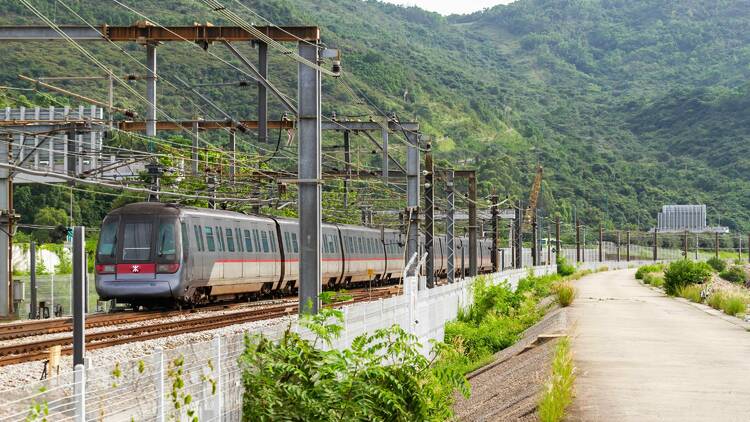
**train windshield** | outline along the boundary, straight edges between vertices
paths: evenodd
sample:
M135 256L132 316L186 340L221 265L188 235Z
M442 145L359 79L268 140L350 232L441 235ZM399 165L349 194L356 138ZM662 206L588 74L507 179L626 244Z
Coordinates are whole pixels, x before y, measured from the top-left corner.
M97 254L99 258L114 258L116 253L117 238L118 220L105 220L102 225L101 229Z
M176 247L175 224L174 220L165 221L163 219L160 223L158 237L158 257L161 259L174 260L176 257Z
M150 259L151 246L152 222L125 222L123 229L122 261L144 261Z

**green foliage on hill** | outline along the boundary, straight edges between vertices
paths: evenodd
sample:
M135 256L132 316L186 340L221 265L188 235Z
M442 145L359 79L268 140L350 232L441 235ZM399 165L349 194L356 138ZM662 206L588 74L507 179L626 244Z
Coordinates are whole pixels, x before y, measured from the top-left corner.
M491 192L523 198L527 195L537 160L546 167L540 206L569 220L575 209L584 222L599 222L619 226L652 224L658 208L665 203L708 203L709 219L735 229L750 230L750 181L745 176L750 168L750 126L745 115L750 99L750 33L745 30L750 18L750 3L725 0L562 0L521 0L471 15L444 17L415 8L404 8L372 0L262 1L242 2L277 24L319 24L326 44L342 49L345 79L381 110L395 113L403 120L416 119L433 139L438 163L479 168L480 196ZM165 79L160 86L160 101L171 115L187 117L197 114L216 119L205 106L193 104L167 83L174 75L200 83L235 80L241 76L195 46L186 43L159 47L159 67ZM0 84L19 85L16 74L47 75L84 70L86 61L65 44L5 44ZM143 0L132 5L163 24L224 23L196 0ZM130 24L139 18L114 4L80 0L73 7L93 23ZM201 91L239 117L254 118L253 94L233 88L210 87ZM361 116L369 108L353 100L338 81L324 79L324 112ZM122 73L142 73L142 69L109 44L89 42L85 45ZM296 65L283 58L272 58L272 79L284 91L294 96ZM0 0L0 23L35 23L28 12L12 0ZM82 23L51 1L38 7L61 23ZM23 98L0 91L0 106L50 100L32 95ZM119 89L117 104L142 111L142 104ZM249 21L260 21L229 0L226 4ZM88 94L105 99L105 85L90 85ZM143 47L122 44L123 49L142 60ZM223 58L231 58L218 44L208 48ZM239 148L250 150L251 138L244 138ZM377 153L364 162L377 167ZM246 44L242 47L250 57L254 54ZM132 85L145 93L141 81ZM282 109L272 100L272 110Z

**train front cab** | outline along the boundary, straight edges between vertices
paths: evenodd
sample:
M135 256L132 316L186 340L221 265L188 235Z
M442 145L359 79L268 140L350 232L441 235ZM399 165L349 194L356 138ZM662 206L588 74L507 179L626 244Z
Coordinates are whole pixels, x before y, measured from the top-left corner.
M103 300L116 299L122 302L137 303L162 299L169 300L179 295L181 289L182 269L182 239L185 228L180 225L176 212L171 215L162 215L144 212L137 214L120 213L107 216L102 225L95 260L95 284L97 292Z

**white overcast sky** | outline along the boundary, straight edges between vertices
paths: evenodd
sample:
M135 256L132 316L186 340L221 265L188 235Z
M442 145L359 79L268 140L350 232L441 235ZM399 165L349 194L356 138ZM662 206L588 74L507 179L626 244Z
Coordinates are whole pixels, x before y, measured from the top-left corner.
M454 14L467 14L500 4L508 4L515 0L385 0L386 2L409 6L417 6L423 9L440 13L444 15Z

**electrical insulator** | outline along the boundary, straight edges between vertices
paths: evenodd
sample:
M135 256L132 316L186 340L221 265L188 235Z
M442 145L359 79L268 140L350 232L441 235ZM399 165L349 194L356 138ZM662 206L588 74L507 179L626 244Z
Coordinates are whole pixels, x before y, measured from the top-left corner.
M334 60L332 64L332 72L339 74L341 73L341 65L340 60Z

